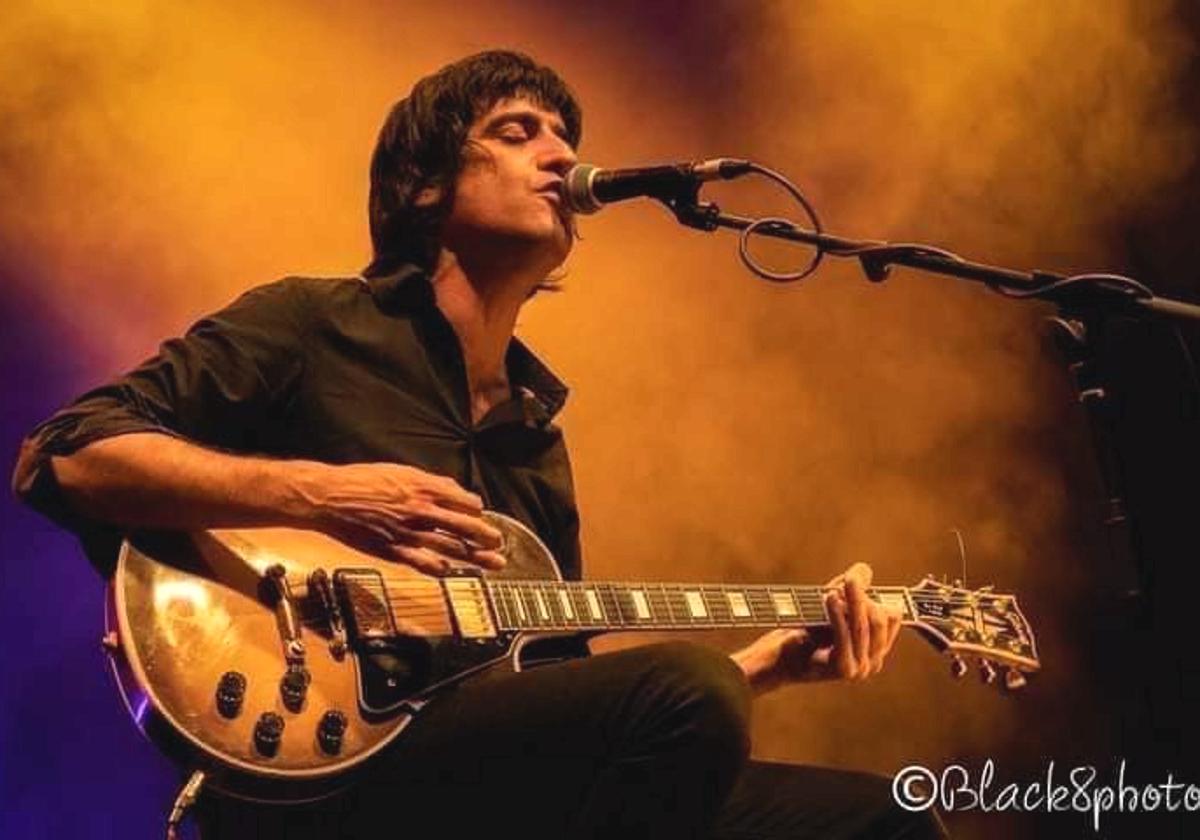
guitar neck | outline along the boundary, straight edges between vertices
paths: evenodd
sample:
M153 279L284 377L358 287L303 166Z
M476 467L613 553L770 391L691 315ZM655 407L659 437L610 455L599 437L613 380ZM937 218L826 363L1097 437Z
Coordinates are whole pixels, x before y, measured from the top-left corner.
M509 631L545 630L550 631L594 630L759 628L764 627L816 627L830 624L824 600L827 588L816 586L686 584L489 579L484 585L499 630ZM872 587L866 592L872 600L897 609L905 621L913 620L915 613L908 587Z

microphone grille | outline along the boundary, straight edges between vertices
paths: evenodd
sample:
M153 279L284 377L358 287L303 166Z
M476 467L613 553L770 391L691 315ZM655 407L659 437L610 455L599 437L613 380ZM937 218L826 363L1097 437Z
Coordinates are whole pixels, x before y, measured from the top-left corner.
M571 211L578 214L592 214L601 209L602 205L595 197L592 191L592 181L599 167L588 164L577 164L567 172L562 185L561 192L564 202Z

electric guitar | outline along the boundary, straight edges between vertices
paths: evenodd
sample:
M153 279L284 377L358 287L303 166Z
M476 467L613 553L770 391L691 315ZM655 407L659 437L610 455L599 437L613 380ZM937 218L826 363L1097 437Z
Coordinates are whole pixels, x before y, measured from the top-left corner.
M317 532L285 529L212 530L193 533L142 533L125 541L107 596L105 644L124 704L136 723L152 741L186 766L203 771L207 784L234 796L265 801L312 800L336 791L395 738L439 689L487 667L528 665L544 642L608 631L827 626L822 586L563 581L550 553L533 533L512 518L489 512L484 517L502 531L507 566L497 573L463 565L439 578L356 551ZM982 589L970 591L926 578L914 587L871 587L868 597L899 610L904 622L952 657L957 677L967 670L963 657L978 658L987 682L1003 669L1003 685L1015 690L1039 665L1034 637L1013 596Z

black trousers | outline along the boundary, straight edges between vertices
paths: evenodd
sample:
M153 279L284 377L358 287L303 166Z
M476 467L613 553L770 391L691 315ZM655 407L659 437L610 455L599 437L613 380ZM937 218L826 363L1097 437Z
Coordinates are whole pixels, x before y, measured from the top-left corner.
M935 816L909 813L892 804L889 780L869 774L748 761L749 692L737 667L725 654L691 643L671 642L542 666L517 675L499 668L463 682L429 705L405 731L369 779L338 798L300 806L257 806L214 798L200 800L198 815L204 840L255 838L450 838L478 836L536 838L721 838L872 838L908 840L945 837Z

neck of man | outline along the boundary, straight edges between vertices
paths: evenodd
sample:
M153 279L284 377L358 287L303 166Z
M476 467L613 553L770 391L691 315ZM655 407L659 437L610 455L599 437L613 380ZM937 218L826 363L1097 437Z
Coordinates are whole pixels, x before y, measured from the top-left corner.
M431 279L437 306L451 325L459 340L465 364L471 405L472 422L478 422L491 407L508 399L511 392L505 360L520 309L554 266L546 266L543 261L497 259L494 254L487 258L473 258L442 248Z

